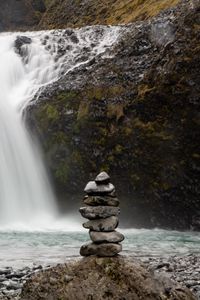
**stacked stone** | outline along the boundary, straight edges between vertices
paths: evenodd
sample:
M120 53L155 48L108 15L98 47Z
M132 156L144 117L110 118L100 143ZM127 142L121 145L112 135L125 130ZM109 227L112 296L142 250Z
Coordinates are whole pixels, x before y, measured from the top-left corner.
M86 194L83 200L83 203L88 206L81 207L79 211L83 217L89 219L89 221L83 224L83 227L90 230L89 233L92 243L86 244L82 246L79 253L83 256L97 255L102 257L113 256L117 255L118 253L122 251L122 245L119 243L124 240L124 236L120 233L115 230L117 227L119 222L118 220L118 216L120 212L119 205L119 201L116 196L114 184L110 183L110 176L106 172L102 172L96 177L95 181L90 181L86 186L84 190Z

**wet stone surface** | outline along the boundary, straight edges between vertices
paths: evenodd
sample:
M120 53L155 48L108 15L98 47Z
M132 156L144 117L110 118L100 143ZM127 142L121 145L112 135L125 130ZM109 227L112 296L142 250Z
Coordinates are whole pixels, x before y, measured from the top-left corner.
M42 265L36 266L36 265L32 267L25 267L21 269L15 270L11 267L4 268L0 268L0 300L16 300L20 299L20 296L22 288L27 279L33 274L43 269Z
M142 259L145 264L149 270L153 270L158 276L165 275L171 279L176 281L184 286L188 287L196 296L198 300L200 300L200 256L198 255L189 254L185 256L172 256L168 258L160 258L156 257L146 258Z

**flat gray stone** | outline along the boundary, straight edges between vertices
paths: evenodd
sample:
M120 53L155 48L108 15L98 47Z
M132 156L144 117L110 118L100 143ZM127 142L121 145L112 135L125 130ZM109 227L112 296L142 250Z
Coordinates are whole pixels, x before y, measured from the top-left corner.
M124 235L119 232L115 231L111 232L102 232L90 231L89 233L91 240L95 243L107 243L105 242L112 243L116 243L120 242L124 240Z
M98 184L94 181L89 181L84 190L87 194L107 194L113 192L115 188L113 184L110 183L106 184L96 185Z
M117 217L113 216L103 219L91 220L83 224L83 227L92 230L102 232L109 232L115 230L116 226L117 227L119 222Z
M91 206L100 206L98 205L107 206L112 206L116 207L119 206L119 202L118 198L114 197L105 196L101 195L103 196L86 196L83 201L84 204Z
M111 257L116 255L120 252L122 251L122 246L121 244L107 243L100 244L90 243L91 244L86 244L81 247L80 251L80 255L83 256L88 256L95 255L101 257Z
M91 207L87 206L89 207L81 207L79 210L79 211L83 217L88 219L90 220L104 218L102 219L112 216L118 216L120 212L120 210L118 207L104 206Z
M110 177L107 173L103 171L102 173L101 171L100 175L99 173L95 179L95 182L98 184L109 183L110 181Z

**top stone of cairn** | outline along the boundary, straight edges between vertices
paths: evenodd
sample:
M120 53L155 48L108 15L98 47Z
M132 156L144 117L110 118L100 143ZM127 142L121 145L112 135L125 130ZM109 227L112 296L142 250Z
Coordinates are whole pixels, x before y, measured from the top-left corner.
M110 183L110 176L104 171L100 173L99 173L95 179L96 184L100 185L101 184L106 184Z
M96 195L109 194L115 191L115 188L113 184L111 183L110 182L110 176L105 172L101 172L95 179L95 181L89 181L84 190L84 192L88 195Z
M101 185L96 183L95 181L89 181L84 190L84 192L88 194L88 195L103 194L108 194L114 191L115 189L114 185L110 183L106 184L104 184L102 183Z

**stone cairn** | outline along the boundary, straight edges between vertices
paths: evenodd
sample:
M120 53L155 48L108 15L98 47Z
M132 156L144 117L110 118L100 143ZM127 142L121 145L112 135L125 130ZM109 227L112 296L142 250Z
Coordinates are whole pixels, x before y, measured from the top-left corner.
M102 257L114 256L122 251L122 245L119 243L124 240L124 236L120 233L115 230L117 227L119 222L118 220L118 216L120 212L119 205L119 201L116 196L115 189L114 185L110 181L110 176L106 172L102 172L96 177L95 181L90 181L86 186L84 190L86 194L83 200L83 203L88 206L81 207L79 211L84 218L89 219L89 221L83 224L83 227L90 230L89 233L92 243L86 244L81 247L80 252L81 255L84 256L96 255Z

